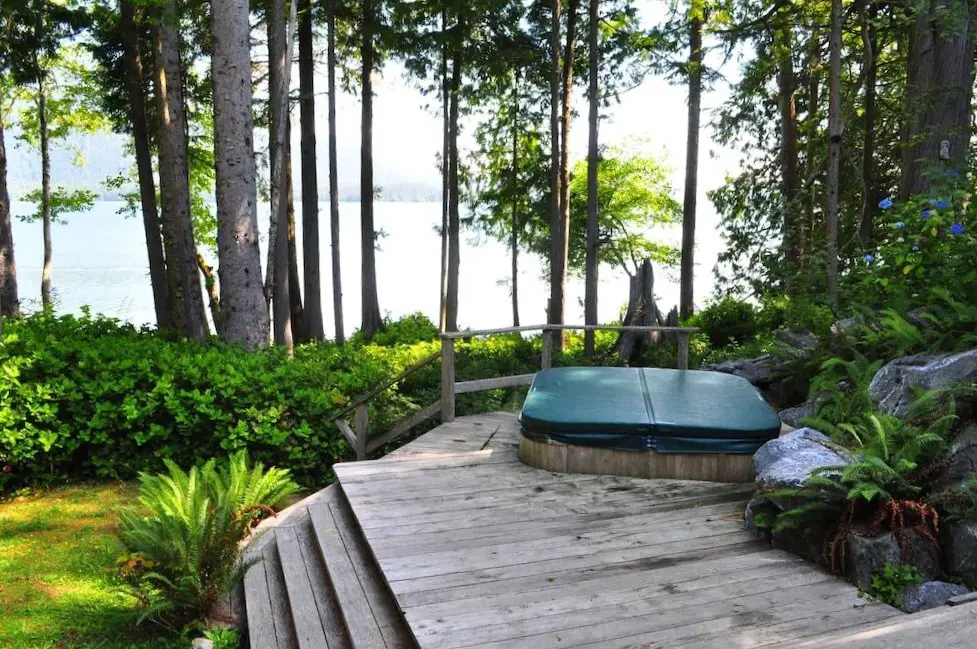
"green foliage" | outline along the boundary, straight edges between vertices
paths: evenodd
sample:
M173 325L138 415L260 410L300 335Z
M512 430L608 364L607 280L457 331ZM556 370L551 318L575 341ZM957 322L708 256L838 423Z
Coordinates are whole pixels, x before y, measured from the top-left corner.
M204 637L213 642L213 649L239 649L241 642L240 636L236 630L225 628L218 628L208 630L204 632Z
M427 316L420 312L416 312L395 320L385 317L383 329L375 334L371 341L375 345L382 346L411 345L416 343L434 341L438 339L438 327ZM354 340L362 343L362 335L358 330L354 336Z
M977 477L972 475L970 479L947 493L939 494L931 500L937 504L942 505L952 520L963 521L977 521ZM969 434L977 434L976 430Z
M94 206L98 196L95 192L87 190L80 190L70 191L59 185L51 193L50 198L51 218L52 222L64 224L68 222L63 217L68 214L75 214L90 211ZM40 221L43 217L42 208L42 193L41 189L36 189L26 194L24 200L35 204L35 212L20 216L21 220L28 222Z
M241 562L242 542L247 536L255 519L273 512L273 508L297 492L298 488L285 470L271 468L266 471L259 462L250 468L246 452L242 451L231 456L225 464L213 459L186 472L170 461L165 461L167 473L158 475L140 474L140 501L146 512L124 511L120 513L121 539L128 552L123 568L135 594L145 605L145 616L160 620L205 617L214 605L238 583L249 565Z
M735 342L742 343L748 342L756 337L760 329L759 320L757 310L753 305L730 296L726 296L716 301L711 302L693 316L687 324L691 326L700 328L713 347L727 347Z
M849 361L839 357L831 357L821 363L818 374L811 380L810 397L818 400L815 419L808 423L827 434L840 444L849 444L854 441L844 427L864 413L872 411L874 406L868 391L870 383L883 364L882 361L871 361L859 352L854 351L854 358Z
M886 563L881 572L873 575L870 587L867 592L873 598L894 607L901 607L903 603L903 593L907 588L921 584L924 580L918 568L910 564L902 564Z

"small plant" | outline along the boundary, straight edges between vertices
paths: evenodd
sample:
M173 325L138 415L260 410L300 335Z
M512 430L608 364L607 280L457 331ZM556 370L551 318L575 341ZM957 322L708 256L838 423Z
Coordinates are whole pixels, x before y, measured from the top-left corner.
M691 326L699 327L708 338L711 345L718 348L727 346L734 343L746 343L752 340L757 336L760 326L758 320L757 310L752 304L727 296L708 305L692 317L687 324Z
M204 631L204 637L213 643L213 649L239 649L240 645L240 638L238 633L235 629L221 628L217 628Z
M219 464L213 459L186 472L170 461L166 461L167 473L159 475L140 474L140 501L148 513L144 515L129 511L121 514L121 539L128 552L120 561L120 574L132 587L132 592L145 606L140 621L150 618L167 626L194 618L205 618L217 602L238 583L249 566L241 562L242 544L257 519L275 513L274 507L298 491L287 471L271 468L266 471L259 462L250 468L244 451L231 455L228 462Z
M886 563L880 573L874 574L868 592L870 596L877 600L897 608L903 606L903 593L908 588L922 583L923 579L917 567L910 564L902 564Z

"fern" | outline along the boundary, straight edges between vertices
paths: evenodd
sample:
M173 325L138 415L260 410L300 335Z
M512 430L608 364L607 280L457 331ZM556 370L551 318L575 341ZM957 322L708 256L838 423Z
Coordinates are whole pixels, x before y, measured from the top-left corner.
M169 615L207 615L214 604L240 581L249 566L241 562L242 542L248 535L255 517L272 509L297 492L297 485L291 480L287 471L271 468L267 470L259 463L250 469L246 453L242 451L231 456L226 464L211 460L186 472L170 461L165 462L167 472L159 475L140 474L141 503L147 514L128 511L121 512L121 539L128 552L152 561L153 571L130 576L130 582L142 593L136 593L146 604L146 617L160 618Z

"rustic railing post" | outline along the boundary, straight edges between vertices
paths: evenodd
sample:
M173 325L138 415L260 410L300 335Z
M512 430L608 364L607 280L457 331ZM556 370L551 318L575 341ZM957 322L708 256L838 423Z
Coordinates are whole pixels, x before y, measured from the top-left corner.
M690 333L683 331L678 333L678 342L677 365L678 369L683 370L688 370L689 366L689 353Z
M441 361L442 365L441 372L441 419L444 424L455 420L455 367L454 338L444 336L441 340Z
M541 368L545 370L552 367L552 330L545 328L542 331L541 342L542 346L541 351Z
M356 443L355 445L356 457L358 461L367 459L367 443L369 427L368 404L364 402L358 405L355 410L355 423Z

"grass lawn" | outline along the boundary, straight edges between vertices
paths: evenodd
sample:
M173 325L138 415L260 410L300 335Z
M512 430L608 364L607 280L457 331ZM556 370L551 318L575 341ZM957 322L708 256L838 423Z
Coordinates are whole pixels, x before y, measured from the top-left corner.
M116 537L118 508L137 504L138 488L133 484L100 484L68 487L42 491L0 503L0 645L5 649L168 649L185 648L189 643L169 636L149 622L135 629L135 600L121 592L115 576L115 559L122 551Z

